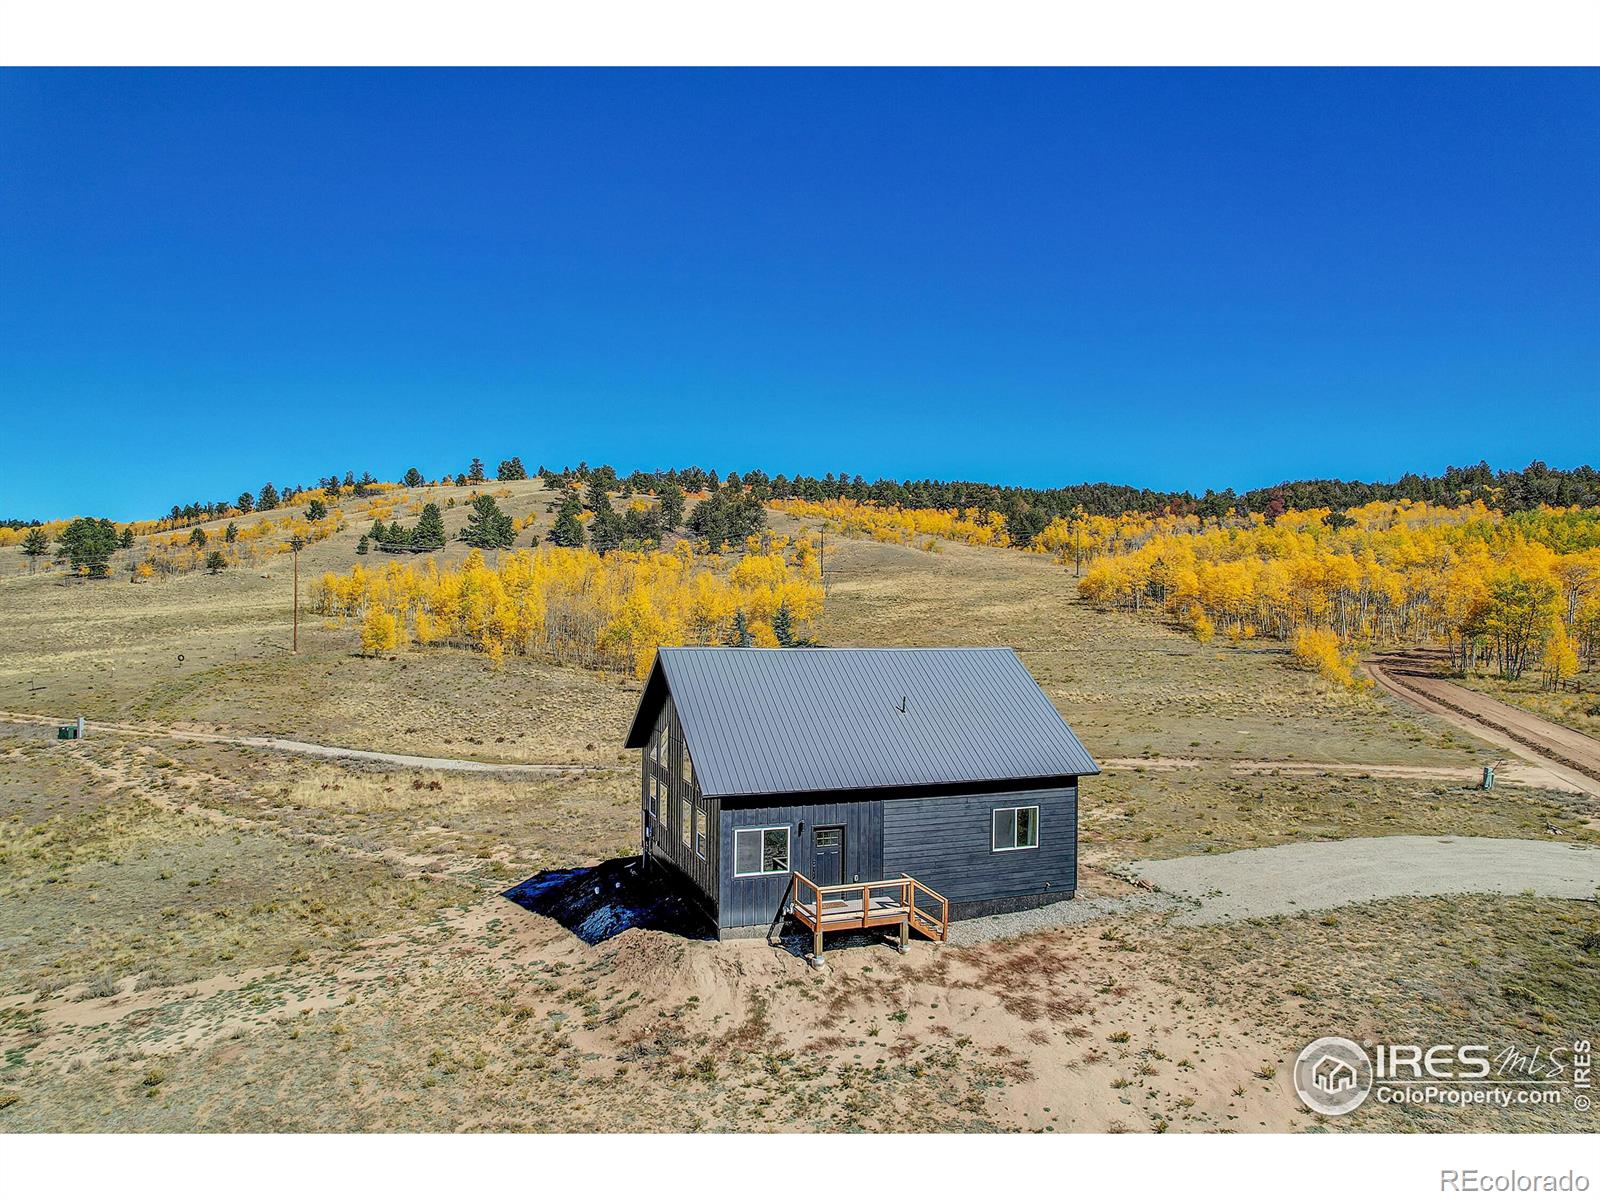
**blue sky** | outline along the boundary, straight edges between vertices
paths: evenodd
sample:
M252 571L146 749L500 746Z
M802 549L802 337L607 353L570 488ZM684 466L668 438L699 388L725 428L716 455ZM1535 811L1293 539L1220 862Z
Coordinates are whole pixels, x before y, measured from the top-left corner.
M1600 72L1518 71L361 71L0 72L0 397L9 434L0 472L0 516L149 515L174 503L351 469L392 477L414 463L429 476L519 453L530 467L578 462L975 479L1044 485L1103 479L1162 488L1247 487L1308 476L1380 479L1486 458L1498 466L1600 462Z

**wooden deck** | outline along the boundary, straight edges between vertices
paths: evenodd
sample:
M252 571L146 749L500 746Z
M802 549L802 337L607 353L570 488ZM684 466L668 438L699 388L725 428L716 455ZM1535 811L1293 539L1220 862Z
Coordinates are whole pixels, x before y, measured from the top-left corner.
M819 959L823 952L823 938L826 933L898 926L900 947L903 951L913 930L939 943L947 939L949 920L947 899L908 875L898 879L836 885L818 885L798 872L794 872L792 916L813 933L813 954Z

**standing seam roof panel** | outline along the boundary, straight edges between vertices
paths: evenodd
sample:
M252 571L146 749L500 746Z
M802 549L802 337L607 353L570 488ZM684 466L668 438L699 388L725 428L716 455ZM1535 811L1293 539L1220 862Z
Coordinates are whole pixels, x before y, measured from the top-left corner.
M1005 648L873 649L792 649L662 648L657 661L676 704L701 788L706 794L729 796L955 783L1094 774L1097 766L1012 650Z

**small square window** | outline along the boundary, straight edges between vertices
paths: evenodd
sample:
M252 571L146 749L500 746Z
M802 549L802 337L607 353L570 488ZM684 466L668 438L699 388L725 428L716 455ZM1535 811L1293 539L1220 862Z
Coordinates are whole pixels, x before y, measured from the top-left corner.
M1034 848L1038 847L1038 806L993 809L992 851L1004 851Z

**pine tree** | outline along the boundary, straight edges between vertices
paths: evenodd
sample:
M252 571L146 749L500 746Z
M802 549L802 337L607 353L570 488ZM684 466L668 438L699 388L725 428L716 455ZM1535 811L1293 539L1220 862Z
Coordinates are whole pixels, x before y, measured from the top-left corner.
M375 518L372 526L369 530L366 536L375 541L382 542L387 539L387 528L381 520Z
M682 524L685 510L685 500L683 490L675 483L669 481L661 486L657 493L660 518L664 530L674 530Z
M224 533L224 539L226 543L231 544L237 541L239 530L236 523L230 521L226 527Z
M585 543L586 537L583 525L579 518L581 506L575 494L568 490L550 534L551 544L564 547L582 547Z
M501 460L497 470L497 481L518 481L527 479L527 473L519 457L514 457L508 460Z
M468 482L466 474L458 473L455 477L455 486L465 486Z
M736 647L748 648L753 645L753 640L744 610L742 608L736 611L729 644Z
M228 560L221 550L213 550L206 556L205 565L210 574L216 575L228 566Z
M241 493L234 505L241 513L249 513L252 509L254 505L254 500L252 495L249 490Z
M625 524L608 502L603 508L595 512L589 528L588 535L591 548L597 553L604 554L616 549L621 545L625 532Z
M780 646L789 647L795 644L792 615L786 602L780 604L773 617L773 631Z
M430 502L424 506L416 526L410 536L410 544L413 550L430 550L442 548L446 540L446 534L442 520L442 515L438 506Z
M49 552L50 546L49 538L40 527L33 527L26 534L21 544L22 553L29 558L30 574L35 572L37 559Z
M408 488L416 488L422 486L424 482L423 477L418 469L413 466L406 471L403 480L404 486Z
M356 551L357 555L365 555L369 552L370 536L364 533L359 539L357 544Z
M259 511L268 511L278 508L280 501L279 495L273 484L269 481L261 488L257 498L256 507Z
M481 483L485 481L485 469L481 460L475 457L470 463L467 475L468 481L472 483Z
M306 514L308 520L315 521L324 519L327 515L327 507L321 499L313 499L308 503Z
M192 531L188 540L190 544L199 547L204 547L207 541L207 535L203 529L197 527Z
M624 543L641 548L657 545L662 532L659 513L655 510L649 509L641 510L630 507L623 516L624 534Z
M688 527L714 548L726 542L737 541L759 532L765 525L765 510L759 501L752 496L726 491L713 493L695 507L688 520Z
M516 537L513 520L500 509L493 496L484 494L477 497L473 501L466 525L460 539L480 549L496 549L510 546Z
M118 538L113 522L102 518L75 518L63 531L58 539L60 548L57 556L68 561L73 571L95 578L103 578L109 575L109 560L117 545Z
M126 550L131 550L134 545L134 535L131 526L126 526L122 531L119 540L119 547Z

